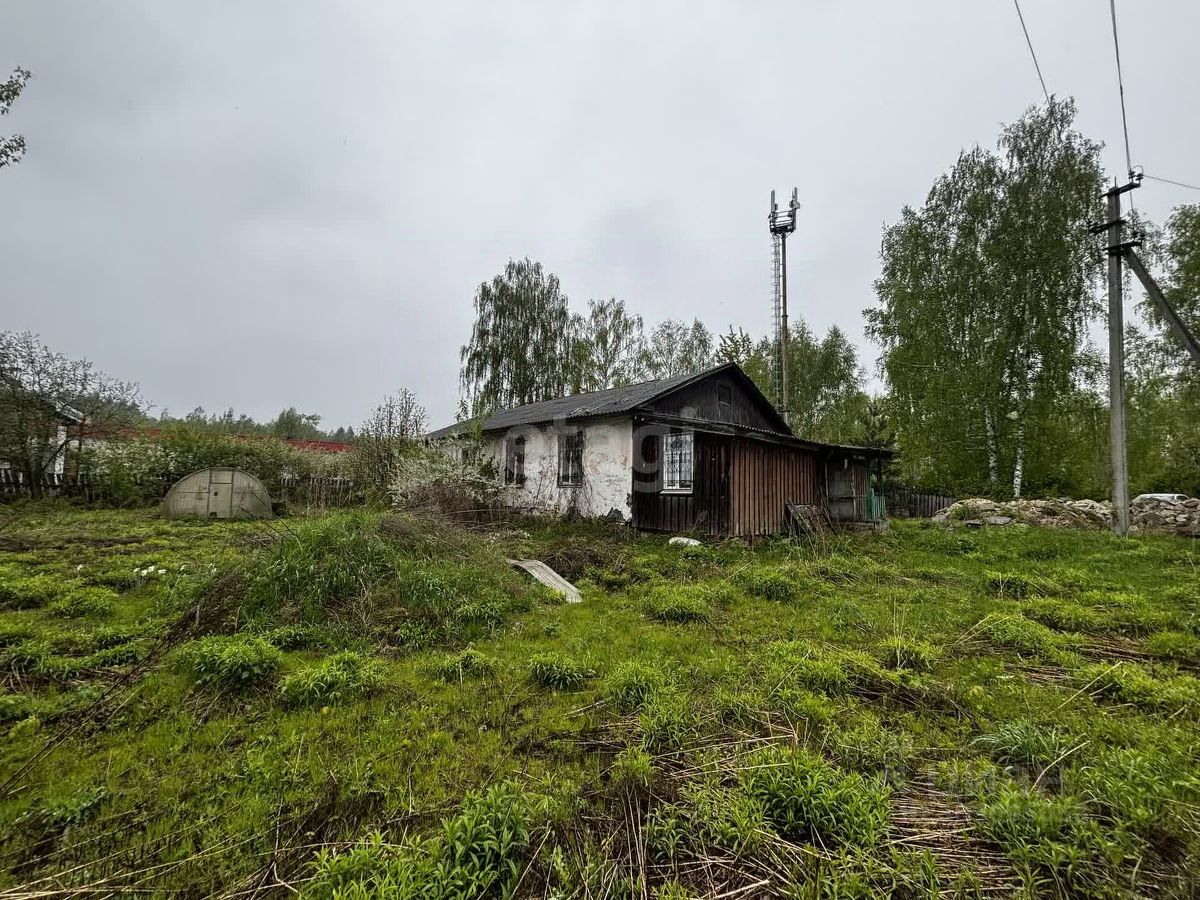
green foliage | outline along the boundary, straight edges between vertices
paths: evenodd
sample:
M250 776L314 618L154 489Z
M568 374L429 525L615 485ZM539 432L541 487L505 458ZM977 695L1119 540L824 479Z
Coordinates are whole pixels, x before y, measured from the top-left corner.
M866 312L868 334L883 348L882 369L894 397L892 409L906 477L919 483L966 492L1019 492L1024 483L1074 492L1098 489L1087 451L1072 459L1062 447L1089 449L1104 426L1095 410L1099 400L1078 386L1094 368L1086 346L1087 321L1097 312L1093 288L1101 270L1087 226L1102 217L1100 147L1074 130L1074 101L1053 99L1003 129L996 152L977 147L962 152L952 169L935 181L922 208L904 207L897 223L885 229L881 248L882 272L876 284L879 306Z
M830 741L834 753L842 767L868 774L881 773L892 779L902 779L910 769L914 750L912 740L908 735L885 728L875 716L863 713L851 727L831 730Z
M738 580L749 595L764 599L784 603L793 603L801 599L800 585L795 579L784 572L774 568L762 567L753 567L739 574Z
M97 587L81 587L69 591L48 606L48 613L63 618L78 618L88 616L100 616L111 615L114 610L115 593L110 590Z
M1149 710L1173 713L1195 708L1200 702L1200 681L1190 676L1158 678L1141 666L1130 662L1121 662L1115 665L1095 664L1082 667L1078 670L1077 677L1093 696L1100 697L1119 703L1126 703Z
M491 676L497 669L497 663L494 658L473 648L467 648L456 653L447 653L435 660L430 666L430 673L440 680L452 683L460 683L469 679Z
M994 760L1004 765L1019 766L1036 770L1044 770L1060 762L1076 744L1073 738L1056 728L1038 724L1026 719L1003 723L995 731L976 738L973 743L987 751Z
M1151 635L1145 642L1145 650L1154 656L1196 667L1200 665L1200 636L1190 632L1168 631Z
M281 661L281 653L263 638L242 634L231 636L213 635L198 639L184 646L179 654L181 662L199 684L219 686L230 690L243 690L251 688L274 675Z
M480 793L468 793L458 814L445 820L438 838L425 844L389 846L377 835L346 853L321 852L313 866L314 878L305 888L306 895L315 898L353 897L362 898L385 896L413 900L460 900L511 895L530 844L530 801L517 785L506 780Z
M343 651L328 657L319 664L288 675L280 683L280 695L284 703L290 706L325 704L334 704L368 695L378 690L384 681L378 662L353 651Z
M638 661L627 661L620 664L606 680L608 701L618 710L623 713L637 712L653 694L663 688L668 680L662 670Z
M610 784L622 790L638 790L648 788L653 780L654 776L653 760L649 753L639 747L628 747L621 751L614 760L609 773Z
M583 686L589 680L596 677L598 673L592 667L577 659L562 653L544 653L533 657L529 663L530 678L538 685L556 690L573 690Z
M310 621L318 620L327 608L360 596L372 586L394 570L396 555L373 527L373 523L367 516L357 515L306 522L294 531L294 536L286 538L264 553L251 573L247 591L247 610L251 615L294 609Z
M1048 796L1037 791L1007 784L980 807L980 830L985 837L1002 847L1016 864L1020 875L1030 889L1042 892L1055 885L1060 896L1104 896L1111 881L1105 835L1100 828L1086 818L1078 800L1070 795Z
M986 618L979 626L980 632L989 640L998 646L1016 651L1018 654L1051 659L1061 652L1065 645L1061 636L1045 626L1018 616L1004 615L997 615Z
M882 663L889 668L917 672L930 672L941 654L939 650L927 642L896 637L885 642Z
M645 601L646 612L649 617L658 621L674 623L707 622L711 617L711 609L702 589L693 586L659 585L649 591Z
M62 591L62 582L57 578L39 575L31 577L4 577L0 582L0 609L30 609L44 606L59 596Z
M743 781L749 794L761 803L766 821L788 838L829 848L847 845L872 848L884 833L889 819L888 789L880 783L856 774L845 774L809 751L770 747L753 755L751 765L743 774Z
M684 694L675 690L655 690L643 701L638 716L643 745L652 752L666 752L676 750L689 744L697 731L697 715Z

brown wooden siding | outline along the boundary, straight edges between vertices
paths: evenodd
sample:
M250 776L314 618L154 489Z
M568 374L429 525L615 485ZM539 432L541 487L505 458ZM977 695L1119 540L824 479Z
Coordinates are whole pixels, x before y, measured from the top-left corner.
M695 431L693 447L694 458L692 491L688 493L664 493L661 489L661 430L641 435L641 465L634 468L633 513L635 526L647 530L702 533L713 535L727 534L729 527L729 471L731 438ZM635 447L635 459L639 455Z
M786 503L813 504L820 502L822 490L820 478L824 466L815 451L751 440L737 440L734 444L730 475L731 488L730 521L732 535L746 537L778 533L785 530L785 507Z
M778 429L778 418L770 415L771 411L765 400L756 391L748 390L741 378L730 371L706 379L662 397L651 404L653 411L661 415L728 424L773 431ZM728 402L721 402L723 388L728 391Z
M643 437L642 465L634 470L634 525L640 529L752 537L785 531L785 504L813 504L821 502L823 463L815 451L748 438L731 437L695 432L695 479L692 494L662 493L659 460L661 442L658 433Z

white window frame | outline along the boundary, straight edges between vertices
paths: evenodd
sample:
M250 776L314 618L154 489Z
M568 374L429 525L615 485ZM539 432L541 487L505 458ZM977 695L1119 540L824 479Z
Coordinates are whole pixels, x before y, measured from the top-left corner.
M678 431L664 434L662 438L662 461L663 483L662 492L672 494L692 494L695 476L694 431ZM683 476L685 460L688 468L686 480ZM672 461L677 457L677 462Z

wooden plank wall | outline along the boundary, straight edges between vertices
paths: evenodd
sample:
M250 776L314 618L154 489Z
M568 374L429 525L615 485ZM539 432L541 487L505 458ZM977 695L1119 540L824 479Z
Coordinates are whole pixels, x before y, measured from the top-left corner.
M726 437L695 431L694 444L694 480L692 493L682 494L662 493L659 466L661 435L646 436L644 445L645 474L636 470L633 502L635 527L648 530L718 535L727 533L729 517L728 480L731 440Z
M779 533L785 530L785 503L818 504L822 490L821 483L822 461L814 451L750 440L734 440L730 472L730 534L746 537Z

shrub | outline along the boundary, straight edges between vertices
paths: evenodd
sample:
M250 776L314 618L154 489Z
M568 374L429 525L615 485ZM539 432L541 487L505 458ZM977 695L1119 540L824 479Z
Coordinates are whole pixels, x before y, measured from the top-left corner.
M298 706L306 704L334 703L367 695L377 690L383 681L378 662L353 651L343 651L327 658L318 665L299 671L285 677L280 685L280 695L284 703L290 706Z
M0 609L11 609L15 610L40 608L59 596L62 590L62 582L56 578L44 575L28 577L7 577L0 581Z
M665 685L667 679L662 671L644 663L633 661L628 661L619 665L607 680L608 684L607 696L610 703L624 714L638 711L651 695Z
M96 587L85 587L72 590L49 606L48 611L53 615L64 618L78 618L94 615L110 615L113 611L115 594L108 589Z
M447 653L430 665L430 674L434 677L446 682L462 682L467 679L491 675L497 668L496 659L472 648L468 648L456 653Z
M588 680L597 676L597 672L586 664L560 653L549 653L532 657L529 667L531 680L544 687L560 690L572 690L580 687Z
M199 685L214 685L236 690L252 687L273 675L278 668L281 658L280 652L263 638L246 635L225 636L211 635L191 642L181 650L181 660Z
M749 794L761 803L765 819L785 837L827 848L847 845L865 848L873 847L883 835L889 819L888 792L886 786L857 774L844 774L816 755L804 750L771 747L755 754L743 774L744 784Z
M882 660L884 665L893 669L921 672L929 672L940 655L940 651L932 645L922 641L915 641L897 637L886 642Z

